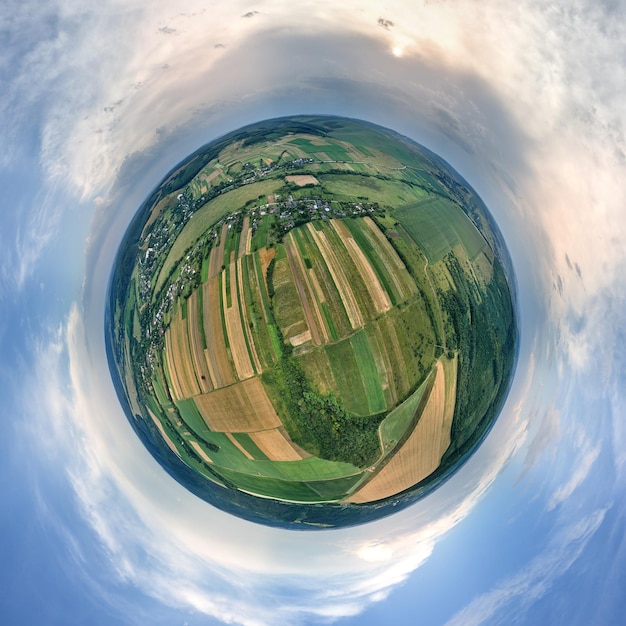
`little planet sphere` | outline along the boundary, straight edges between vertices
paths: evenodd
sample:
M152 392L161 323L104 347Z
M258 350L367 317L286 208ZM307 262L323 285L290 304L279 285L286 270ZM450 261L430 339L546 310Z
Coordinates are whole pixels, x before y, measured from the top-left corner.
M501 234L483 202L460 175L434 153L393 131L366 122L331 116L296 116L254 123L205 145L173 169L139 208L119 249L110 282L106 327L108 360L118 396L135 432L164 469L191 492L222 510L258 523L287 528L345 527L379 519L428 495L459 469L489 432L501 409L512 380L518 344L512 268Z

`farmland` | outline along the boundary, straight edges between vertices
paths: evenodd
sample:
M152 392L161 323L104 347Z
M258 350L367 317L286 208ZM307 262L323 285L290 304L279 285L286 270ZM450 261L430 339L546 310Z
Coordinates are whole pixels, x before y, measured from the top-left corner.
M206 482L206 490L226 486L240 498L259 495L266 504L250 504L259 515L271 505L266 500L362 508L425 491L423 486L456 470L490 429L506 395L515 358L516 323L502 249L474 193L426 150L384 129L351 120L304 116L260 123L209 145L175 170L143 205L120 250L110 294L111 325L107 334L121 397L139 434Z

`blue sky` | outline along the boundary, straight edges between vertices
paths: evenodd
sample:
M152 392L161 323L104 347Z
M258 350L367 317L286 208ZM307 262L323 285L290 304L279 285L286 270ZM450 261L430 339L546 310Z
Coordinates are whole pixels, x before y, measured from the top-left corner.
M625 512L626 266L626 66L626 8L622 2L505 0L406 3L263 0L258 2L146 1L9 0L0 11L0 146L0 379L4 392L4 434L0 441L1 619L10 624L319 624L561 624L618 623L626 609L622 592L626 576ZM460 472L428 498L390 518L349 530L312 533L278 531L232 518L201 502L168 477L137 440L116 400L104 354L103 311L106 287L116 249L133 213L169 169L200 145L245 123L292 113L332 113L370 120L411 136L448 160L478 190L499 223L511 253L518 278L522 343L517 374L506 405L490 436Z

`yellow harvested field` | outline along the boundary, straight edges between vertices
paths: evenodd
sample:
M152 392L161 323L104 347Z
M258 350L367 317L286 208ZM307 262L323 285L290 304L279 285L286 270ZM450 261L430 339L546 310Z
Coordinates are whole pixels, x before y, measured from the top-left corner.
M408 439L402 447L377 474L360 489L346 500L350 502L362 503L375 501L390 497L411 487L427 477L439 466L442 457L450 444L452 416L454 411L454 395L451 390L456 389L456 359L444 366L441 360L437 362L435 381L419 421ZM446 374L455 379L447 382Z
M198 291L194 291L188 300L188 307L187 320L190 348L193 366L195 370L198 384L203 394L213 390L213 386L211 376L204 353L201 334L199 310Z
M305 458L289 437L284 428L277 428L258 432L248 434L250 437L263 453L272 461L296 461Z
M232 358L239 380L244 380L255 375L246 343L239 308L238 288L237 279L236 264L231 261L229 268L231 305L227 308L226 281L226 271L222 271L222 298L226 328Z
M250 460L254 460L254 458L236 439L231 433L226 433L226 435L233 445L238 448L243 455Z
M366 287L378 314L391 310L392 306L389 296L381 284L378 277L367 258L343 222L339 220L332 220L330 222L346 248L358 271Z
M189 443L197 453L205 462L209 463L213 463L212 459L210 458L198 443L199 442L189 440Z
M194 398L195 403L205 422L211 430L218 432L249 432L270 429L280 426L281 422L272 405L259 378L252 378L239 383Z
M311 175L290 175L286 177L286 181L291 182L299 186L303 186L309 184L318 185L319 181L315 177Z
M222 315L220 295L220 274L203 283L203 319L207 348L205 352L206 361L210 372L214 387L218 388L235 383L235 378L228 355L222 327Z
M318 231L310 221L307 225L309 231L316 243L326 263L326 265L338 291L353 329L357 329L362 327L364 323L360 308L347 278L337 257L324 232Z

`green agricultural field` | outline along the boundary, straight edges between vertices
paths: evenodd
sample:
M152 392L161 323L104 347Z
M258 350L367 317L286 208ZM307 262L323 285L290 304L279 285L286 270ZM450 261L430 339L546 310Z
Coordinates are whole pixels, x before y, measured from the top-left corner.
M474 258L483 248L487 243L466 215L451 201L438 198L433 198L397 208L394 213L403 226L424 251L430 263L435 263L439 261L458 244L462 244L470 258Z
M351 342L357 364L365 392L368 406L367 414L374 414L384 412L387 408L384 395L380 379L368 337L365 331L360 331L351 337Z

